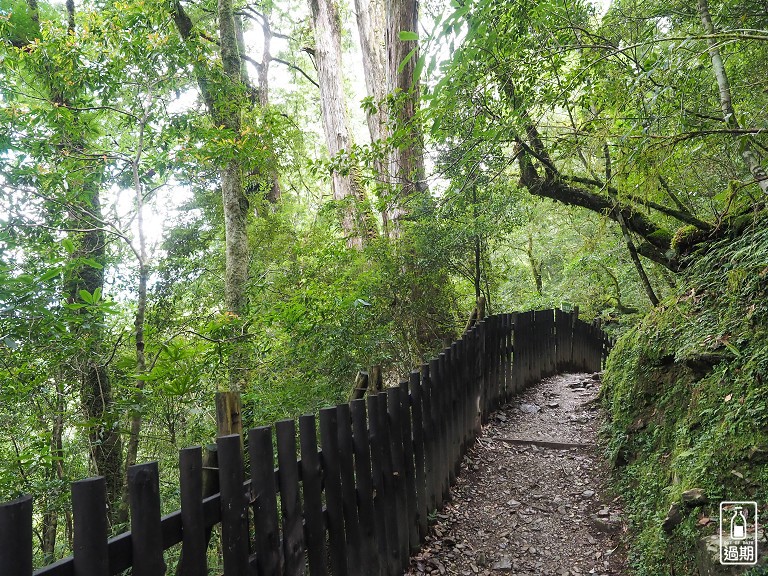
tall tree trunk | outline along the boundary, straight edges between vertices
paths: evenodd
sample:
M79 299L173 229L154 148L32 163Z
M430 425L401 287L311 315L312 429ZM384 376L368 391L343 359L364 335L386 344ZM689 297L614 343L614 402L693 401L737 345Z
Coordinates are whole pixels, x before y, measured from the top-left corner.
M407 136L404 140L393 145L389 157L389 170L390 184L394 190L394 201L388 218L390 222L390 235L399 236L398 220L408 212L406 204L408 197L414 193L425 190L423 152L423 139L415 120L419 95L419 85L418 78L414 78L418 56L418 40L400 40L400 32L406 32L418 35L418 2L414 0L386 0L387 91L396 97L396 110L388 110L390 124L406 130ZM406 57L411 54L406 63Z
M46 503L46 508L43 514L42 535L42 550L44 558L44 563L49 564L55 560L55 550L59 524L59 513L57 499L60 493L58 487L62 486L64 477L63 463L64 459L63 445L64 413L65 407L63 385L58 378L55 385L56 395L52 406L53 410L51 426L51 438L50 447L51 463L47 475L57 488L48 490L44 496Z
M147 287L149 272L144 225L144 190L140 177L140 165L143 152L144 136L144 129L149 115L145 113L140 129L136 153L132 162L132 172L137 212L138 251L137 251L139 276L138 281L137 307L134 319L134 331L136 362L136 375L134 398L132 403L134 407L130 417L130 428L125 457L125 469L126 477L129 468L136 464L142 423L142 412L144 405L144 391L145 381L143 377L146 372L146 366L144 332L146 306L147 302ZM119 519L123 522L128 521L128 492L124 490Z
M702 24L708 36L707 41L708 49L719 91L719 97L725 123L727 127L736 131L741 128L733 106L730 84L715 34L716 33L709 10L708 0L698 0L697 7ZM749 135L738 136L734 131L734 137L738 140L742 159L763 193L768 193L768 175L760 163L760 159Z
M225 285L225 305L228 312L238 321L247 311L247 287L249 260L247 232L246 228L249 203L244 193L241 163L236 157L225 161L220 170L220 176L225 228L225 248L226 262ZM214 123L229 130L235 135L239 135L241 127L241 113L245 104L243 95L246 91L241 74L241 65L232 0L219 0L216 13L219 33L221 62L225 77L229 80L232 89L212 93L208 70L196 63L194 70L203 99ZM243 333L235 329L231 332L232 346L228 361L228 376L230 390L242 389L248 380L248 356ZM195 37L194 25L178 0L172 3L172 16L180 35L185 42L191 42Z
M385 0L355 0L355 9L362 56L364 78L368 97L373 100L374 108L367 110L366 117L372 144L385 141L389 134L385 106L385 100L387 92L387 59L384 39L380 36L386 25L385 10ZM386 158L379 156L374 159L374 169L376 181L376 194L380 197L387 187L388 179ZM385 235L388 229L387 214L384 210Z
M541 297L543 294L543 285L541 271L541 264L535 257L533 249L533 236L529 233L526 252L529 262L536 289L537 295Z
M95 473L105 477L111 519L115 520L123 485L122 472L122 444L118 426L119 418L115 413L110 378L104 361L104 313L98 305L87 301L81 296L85 291L92 297L103 292L104 284L103 268L106 263L106 245L100 195L103 175L102 168L83 163L77 170L68 170L67 187L72 197L68 205L68 239L74 247L66 274L64 289L70 303L83 306L74 311L70 324L71 332L80 338L80 347L73 361L80 383L80 394L89 440L89 457ZM41 77L46 84L51 102L59 106L72 109L72 126L59 136L61 142L67 143L65 153L68 158L83 158L87 156L87 129L80 121L79 111L71 106L72 95L62 85L53 61L48 61ZM75 5L73 0L66 3L68 34L75 35ZM37 0L27 0L31 19L36 27L40 25Z
M271 43L273 35L270 20L270 10L265 10L262 21L263 44L262 51L263 52L262 61L257 67L257 75L259 104L265 108L269 105L269 71L272 58L271 47ZM273 169L271 175L271 185L267 195L267 199L270 203L275 204L279 201L281 194L281 190L277 170Z
M324 131L329 155L333 157L345 150L349 151L353 144L348 119L342 74L341 21L337 6L333 0L309 0L315 36L315 56L318 70ZM346 174L334 169L332 175L333 197L342 204L342 225L349 247L361 248L366 234L363 204L365 200L364 189L357 170L352 166Z
M73 326L73 332L80 335L82 341L80 354L77 363L81 384L81 400L88 426L91 460L97 474L105 476L111 516L114 520L123 485L122 472L122 444L119 432L119 417L115 412L110 378L104 360L107 355L103 349L104 335L103 331L104 315L97 305L89 305L81 296L82 290L91 295L102 292L104 284L103 267L105 263L105 238L98 182L92 182L85 185L80 196L82 203L71 209L71 228L84 231L70 233L69 238L78 249L73 253L67 292L71 302L83 305ZM99 268L92 266L88 261L98 263ZM82 155L83 149L76 151Z

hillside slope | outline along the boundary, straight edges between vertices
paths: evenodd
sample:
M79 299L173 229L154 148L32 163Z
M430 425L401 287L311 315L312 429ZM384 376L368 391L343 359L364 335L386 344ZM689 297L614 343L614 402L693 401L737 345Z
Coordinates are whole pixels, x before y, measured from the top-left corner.
M617 485L625 499L630 528L630 559L636 575L697 574L695 559L698 540L717 531L720 500L757 500L764 524L768 514L768 293L768 218L756 219L741 235L716 243L687 270L677 296L666 300L619 340L609 358L601 397L611 420L604 431ZM682 522L664 532L662 525L671 505L680 501L683 491L701 487L710 503L694 508L682 507Z

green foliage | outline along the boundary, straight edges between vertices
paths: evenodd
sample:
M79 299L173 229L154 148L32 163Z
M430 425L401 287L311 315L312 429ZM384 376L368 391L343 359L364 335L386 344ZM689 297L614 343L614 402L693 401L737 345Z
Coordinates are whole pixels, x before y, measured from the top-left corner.
M716 517L719 500L766 500L768 481L768 403L765 396L768 379L768 314L765 273L768 242L764 219L760 219L738 239L722 241L693 264L676 296L667 299L618 341L610 356L606 372L603 400L612 420L606 430L609 456L619 465L614 473L627 503L633 535L631 555L636 574L691 573L697 539L711 532L711 528L696 527L696 515L691 512L684 523L667 537L659 527L671 503L679 500L682 491L695 487L704 488L711 502L703 513Z

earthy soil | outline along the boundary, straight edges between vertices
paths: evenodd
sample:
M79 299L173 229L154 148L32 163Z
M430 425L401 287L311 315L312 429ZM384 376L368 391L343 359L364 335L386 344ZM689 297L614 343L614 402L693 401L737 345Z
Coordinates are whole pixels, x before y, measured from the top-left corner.
M600 384L599 374L565 374L546 379L517 397L493 415L475 445L465 456L457 482L451 489L451 500L439 514L421 551L411 559L408 575L439 574L470 576L478 575L525 574L569 576L628 574L621 539L624 528L619 501L607 490L608 466L596 441L602 415L596 399ZM543 444L520 443L520 441L543 440Z

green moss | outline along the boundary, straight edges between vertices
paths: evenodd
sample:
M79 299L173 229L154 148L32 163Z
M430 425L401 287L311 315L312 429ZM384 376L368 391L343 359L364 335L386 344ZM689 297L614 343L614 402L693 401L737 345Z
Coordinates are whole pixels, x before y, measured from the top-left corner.
M609 357L601 397L611 419L605 430L608 454L615 465L615 481L626 501L631 530L630 556L635 575L693 574L697 539L713 532L713 528L698 526L699 513L717 518L719 501L726 499L768 501L768 301L768 228L763 218L741 236L718 244L688 270L678 295L662 303L620 339ZM668 536L660 528L670 504L679 500L682 491L696 487L705 489L711 503L704 508L688 512L684 522Z
M670 242L670 247L679 254L687 252L692 246L706 238L706 233L696 227L691 225L687 225L679 228L676 231Z
M670 246L672 239L672 234L668 230L664 229L660 229L648 235L647 240L655 245L659 245Z

